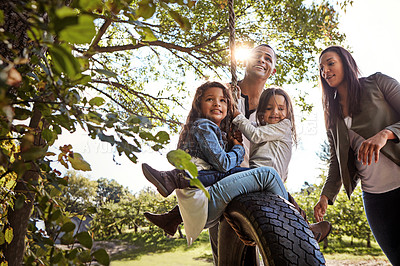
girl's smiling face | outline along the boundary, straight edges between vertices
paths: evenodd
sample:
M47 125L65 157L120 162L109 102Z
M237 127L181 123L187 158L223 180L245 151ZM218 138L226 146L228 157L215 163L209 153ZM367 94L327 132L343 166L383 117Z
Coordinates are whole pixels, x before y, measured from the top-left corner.
M220 126L222 120L226 117L227 113L227 101L225 97L222 89L218 87L211 87L205 91L201 99L200 105L201 111L203 116L208 119Z
M285 98L283 95L276 94L276 95L270 98L266 107L264 115L261 119L266 123L271 124L275 124L281 121L287 117L287 106Z

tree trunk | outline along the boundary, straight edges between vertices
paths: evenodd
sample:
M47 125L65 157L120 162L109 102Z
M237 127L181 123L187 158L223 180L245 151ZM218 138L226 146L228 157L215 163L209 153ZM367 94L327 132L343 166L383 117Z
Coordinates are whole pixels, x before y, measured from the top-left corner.
M37 165L31 163L31 169L26 172L18 179L14 190L16 200L20 197L25 197L25 202L20 210L9 208L7 211L8 222L13 229L13 238L11 243L5 247L4 254L9 266L17 266L22 265L25 248L25 239L28 223L32 210L35 198L35 192L29 189L29 184L38 180L39 172ZM29 25L25 14L17 11L16 6L21 2L18 0L10 0L6 1L0 1L0 8L4 14L4 23L1 28L6 32L14 36L8 45L0 41L0 53L5 60L5 63L9 62L13 62L15 58L23 57L24 53L24 49L28 47L28 38L26 33ZM34 146L43 146L45 143L41 137L39 125L42 115L37 106L34 106L32 115L29 126L37 132L34 139ZM47 123L43 122L42 129L46 127ZM11 88L9 93L12 93L15 88Z
M25 239L28 223L32 210L35 197L35 192L29 189L28 184L37 181L39 176L39 170L36 165L32 163L31 165L31 169L26 172L21 179L18 180L14 190L16 200L23 195L26 199L21 209L8 208L8 220L10 225L13 229L14 235L11 243L7 245L4 252L6 260L10 266L17 266L22 265L23 257L25 249ZM38 129L42 116L40 110L36 107L34 107L32 117L29 125L31 128ZM39 133L35 136L34 143L35 146L42 146L44 142Z
M367 235L367 247L370 248L371 248L371 235L370 231Z

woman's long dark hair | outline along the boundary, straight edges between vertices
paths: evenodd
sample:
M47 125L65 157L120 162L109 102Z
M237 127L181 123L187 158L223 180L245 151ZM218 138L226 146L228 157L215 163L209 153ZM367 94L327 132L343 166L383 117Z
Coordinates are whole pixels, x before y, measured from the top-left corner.
M297 137L295 125L295 121L293 107L291 100L288 94L282 88L278 87L269 87L263 91L260 97L259 103L257 108L256 113L257 120L260 125L263 125L264 122L263 117L267 108L270 98L275 97L275 95L280 95L284 97L286 103L287 117L285 117L291 121L292 131L292 137L293 141L297 146Z
M341 59L343 67L344 73L344 81L347 87L348 99L349 107L349 115L351 116L356 114L360 112L359 105L362 93L362 88L359 79L360 72L358 67L354 59L350 53L345 49L339 46L330 46L321 53L320 58L327 52L335 52ZM322 88L322 101L324 110L326 129L333 128L336 124L337 118L342 116L341 110L339 102L339 96L337 92L336 88L330 87L326 81L322 76L322 72L320 70L320 80Z
M183 144L187 140L189 131L190 128L197 119L201 118L205 118L204 114L202 114L201 109L201 100L206 90L213 87L217 87L222 89L224 97L226 98L227 106L227 114L225 118L221 122L220 127L221 131L227 132L228 140L231 133L230 134L230 129L233 116L233 102L231 92L226 86L219 82L213 81L207 81L197 88L192 104L192 107L188 115L186 122L183 127L179 137L178 145L178 149L182 148Z

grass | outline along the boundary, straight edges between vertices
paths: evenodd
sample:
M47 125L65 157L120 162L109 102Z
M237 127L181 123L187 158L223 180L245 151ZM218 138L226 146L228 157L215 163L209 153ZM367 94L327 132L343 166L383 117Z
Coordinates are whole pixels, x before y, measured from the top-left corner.
M132 233L126 233L112 239L122 240L134 245L135 249L126 251L112 256L111 266L128 265L162 265L166 266L179 265L212 265L212 253L208 238L208 231L203 231L197 240L189 247L187 245L186 239L174 238L169 238L160 233L162 232L147 232L138 234Z
M384 254L377 243L377 242L371 240L371 246L372 247L368 248L365 240L353 239L353 244L350 237L345 236L340 239L334 239L330 238L328 247L324 249L323 247L323 243L320 243L320 248L324 255L325 259L330 260L334 259L337 260L349 260L353 261L376 260L388 260Z
M198 239L194 242L192 246L188 247L186 243L186 239L172 238L168 238L160 232L127 233L121 235L114 239L123 240L135 246L135 249L122 252L112 256L111 266L130 265L160 265L167 266L190 265L212 265L212 254L210 245L208 239L208 231L204 230ZM354 239L353 244L348 236L341 239L329 239L329 243L328 248L323 249L323 243L319 244L326 260L350 261L355 264L359 261L388 261L376 242L371 242L371 248L366 248L366 241Z

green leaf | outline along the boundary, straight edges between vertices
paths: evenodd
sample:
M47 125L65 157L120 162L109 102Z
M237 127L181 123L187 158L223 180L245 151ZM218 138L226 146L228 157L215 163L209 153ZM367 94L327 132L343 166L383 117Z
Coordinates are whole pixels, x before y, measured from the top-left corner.
M57 9L56 12L55 11L57 17L61 19L72 16L76 16L77 15L77 11L73 9L66 6L64 6L62 7Z
M93 242L91 237L88 232L80 232L75 236L79 242L83 246L89 249L93 248L92 247Z
M0 10L0 25L1 27L4 23L4 14L3 10Z
M47 152L48 147L47 145L44 147L33 147L21 153L21 156L24 161L32 161L36 160L45 156Z
M115 143L115 140L113 136L111 134L110 136L108 135L103 134L105 133L99 132L97 135L101 141L107 142L111 144L112 145L116 144Z
M85 263L90 262L92 260L92 256L90 254L89 250L82 250L78 255L78 260L79 258L80 262Z
M89 104L92 106L100 106L104 104L105 102L105 100L101 97L96 97L92 98L89 102Z
M15 107L14 110L14 119L21 120L25 120L32 116L32 112L29 110L17 107Z
M63 253L61 252L58 253L52 257L51 258L50 260L53 265L53 263L55 264L59 263L63 257Z
M65 47L56 45L49 48L49 52L53 60L54 68L60 73L64 73L68 75L68 76L72 78L79 74L80 72L80 67L79 63L73 55L72 55L70 50Z
M210 196L208 191L201 182L198 178L193 178L191 179L190 180L190 186L194 186L202 190L208 199L210 199Z
M159 131L155 136L155 138L156 142L160 143L165 144L169 142L170 138L168 133L164 131Z
M97 213L97 208L92 206L90 208L89 206L86 210L86 212L92 214Z
M186 31L190 30L191 26L190 22L187 18L183 17L177 12L173 10L168 10L168 13L171 17L173 19L178 23L179 27L185 31Z
M138 8L136 11L136 16L141 17L145 18L143 19L148 19L152 17L156 10L156 8L155 4L146 0L145 0L138 2Z
M191 157L189 154L182 150L172 150L167 154L167 158L169 162L177 168L177 169L186 170L188 171L192 178L198 177L198 173L196 165L192 162L191 161Z
M61 244L66 244L66 245L74 243L75 239L73 236L72 231L65 233L61 238Z
M10 244L13 238L13 228L10 227L6 229L5 232L5 241L9 244Z
M81 154L74 152L72 157L70 154L68 157L68 161L70 162L72 167L76 170L88 171L92 171L91 170L90 164L86 162L83 158Z
M163 146L159 144L157 144L150 147L155 151L158 151L163 148Z
M51 146L57 138L57 134L51 130L47 128L42 131L42 137L49 143L47 144Z
M156 41L157 39L157 38L149 27L141 27L136 29L138 33L142 36L142 41L149 42Z
M100 74L105 75L109 77L117 77L117 74L111 71L103 69L93 69Z
M110 263L109 255L107 253L104 249L98 249L92 254L99 263L103 265L107 265L108 266Z
M19 161L16 161L12 164L11 169L16 172L18 176L22 176L25 172L31 169L31 165L30 163L26 163L22 161L18 160Z
M100 0L80 0L79 2L79 6L84 10L91 12L98 9L102 9L103 5L104 5L102 1Z
M62 214L60 210L57 210L55 211L50 215L49 220L51 221L55 221L59 218L60 218Z
M71 260L75 259L78 253L78 249L75 248L75 249L70 250L69 252L67 251L65 256L66 258Z
M144 140L155 140L154 136L149 132L143 131L139 133L139 137L143 139Z
M68 233L68 232L72 232L75 228L76 227L75 224L71 222L68 222L64 224L60 229L60 231Z
M96 35L96 30L93 21L93 17L89 15L78 15L78 17L77 24L73 25L69 25L62 30L61 30L59 34L60 38L61 39L71 43L78 44L83 44L91 42L92 38Z

